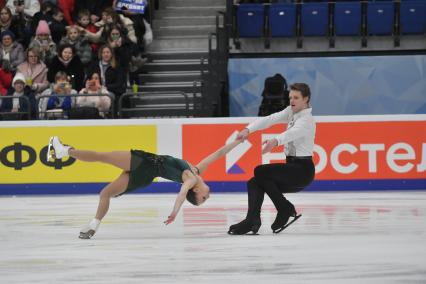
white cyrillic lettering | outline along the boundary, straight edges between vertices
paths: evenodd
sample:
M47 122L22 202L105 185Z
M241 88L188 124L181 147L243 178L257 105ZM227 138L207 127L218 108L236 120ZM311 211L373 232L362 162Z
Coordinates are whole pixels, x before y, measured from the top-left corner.
M367 151L368 153L368 166L369 172L377 172L377 151L383 151L385 147L384 148L384 144L361 144L360 146L360 150L363 151Z
M417 165L417 172L422 172L426 171L426 143L424 143L422 144L421 157L421 163Z
M405 143L397 143L393 145L392 145L387 152L386 159L389 166L392 170L398 173L405 173L409 171L413 168L414 164L408 162L401 166L395 163L396 160L411 160L415 159L415 152L414 150L409 144ZM406 152L404 153L395 153L399 150L403 150Z
M352 163L346 166L340 164L339 157L340 153L345 151L350 153L353 154L358 151L357 150L357 149L354 145L350 144L340 144L333 149L331 155L331 163L333 167L336 171L340 173L347 174L354 172L358 167L358 165L354 163Z
M314 153L317 153L319 158L318 164L316 165L315 166L315 170L316 174L317 174L324 170L327 164L327 154L325 150L325 149L320 146L315 144L313 149Z

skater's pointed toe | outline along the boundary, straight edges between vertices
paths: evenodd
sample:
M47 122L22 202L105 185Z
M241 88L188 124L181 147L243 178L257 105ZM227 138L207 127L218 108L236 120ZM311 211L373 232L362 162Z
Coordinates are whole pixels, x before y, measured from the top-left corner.
M69 146L63 145L60 141L58 136L52 136L49 140L47 155L47 160L54 159L60 159L69 155L69 149L71 149L71 147Z

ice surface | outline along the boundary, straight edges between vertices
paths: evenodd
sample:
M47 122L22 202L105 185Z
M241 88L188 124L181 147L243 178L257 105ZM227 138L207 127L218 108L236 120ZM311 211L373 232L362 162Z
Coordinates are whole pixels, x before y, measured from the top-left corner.
M78 239L79 230L90 221L96 210L98 197L94 195L29 197L0 197L0 283L245 283L426 283L426 191L414 192L388 192L333 193L299 193L286 195L304 216L279 235L272 234L270 227L277 213L267 196L262 213L262 226L257 236L231 236L226 233L229 226L244 218L246 210L246 194L212 194L206 205L195 207L187 203L174 223L167 226L163 224L173 207L175 195L166 194L150 195L141 194L125 196L112 200L110 210L93 239L89 240Z

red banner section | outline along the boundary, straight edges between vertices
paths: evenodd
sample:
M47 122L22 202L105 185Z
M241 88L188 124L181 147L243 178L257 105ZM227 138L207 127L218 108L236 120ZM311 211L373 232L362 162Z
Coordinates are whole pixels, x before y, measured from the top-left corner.
M399 179L426 179L426 121L393 121L391 122L325 122L317 123L317 130L315 142L314 157L316 168L316 180ZM275 148L273 153L261 155L262 141L269 139L280 133L285 129L285 125L276 125L268 129L251 134L248 141L239 145L224 157L213 163L203 175L207 181L246 181L253 175L253 170L258 164L284 161L283 147ZM233 140L236 132L244 128L245 124L183 124L182 129L183 158L195 164L228 142Z

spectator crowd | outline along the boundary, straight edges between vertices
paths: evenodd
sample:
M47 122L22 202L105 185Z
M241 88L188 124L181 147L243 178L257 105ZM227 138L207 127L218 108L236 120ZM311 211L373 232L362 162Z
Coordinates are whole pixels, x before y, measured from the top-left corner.
M117 0L92 0L88 1L62 0L0 0L0 119L7 119L8 115L18 117L29 114L31 119L42 118L62 118L92 115L92 117L107 117L114 114L110 111L116 109L120 97L130 85L137 82L137 73L146 60L145 49L152 41L152 32L149 22L149 9L145 9L145 13L140 13L117 7Z

